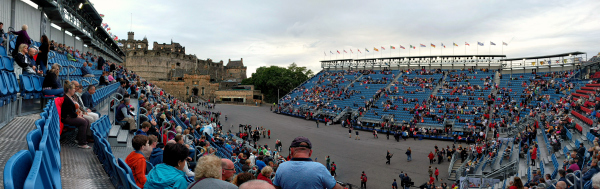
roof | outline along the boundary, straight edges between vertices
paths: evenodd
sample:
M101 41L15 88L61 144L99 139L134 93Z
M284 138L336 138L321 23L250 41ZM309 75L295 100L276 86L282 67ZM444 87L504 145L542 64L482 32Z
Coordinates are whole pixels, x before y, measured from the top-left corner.
M244 67L244 66L241 60L239 61L229 61L227 65L225 66L230 67Z
M564 53L552 55L538 56L530 57L514 58L502 59L502 61L510 61L521 60L526 59L524 60L533 59L542 59L549 58L564 57L574 55L587 54L583 52L575 51L577 52Z
M494 57L503 58L507 56L505 55L429 55L425 56L412 56L394 57L390 57L370 58L348 59L323 60L319 62L327 62L348 61L358 61L377 60L384 60L395 59L416 58L460 58L481 57L485 57L483 58Z

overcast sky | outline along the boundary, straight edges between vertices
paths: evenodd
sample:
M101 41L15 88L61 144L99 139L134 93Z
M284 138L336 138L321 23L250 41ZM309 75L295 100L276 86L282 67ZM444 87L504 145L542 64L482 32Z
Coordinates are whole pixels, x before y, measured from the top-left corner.
M588 53L588 58L600 52L600 0L547 1L376 1L222 1L108 0L91 0L98 12L105 15L104 22L109 24L111 31L121 39L126 39L128 30L134 31L136 39L148 38L150 44L155 41L161 43L178 42L185 46L188 54L195 54L201 59L210 58L217 61L238 60L244 57L244 63L248 68L248 77L260 66L286 66L293 62L319 72L321 59L335 58L338 50L342 53L336 56L341 59L344 50L348 52L344 57L356 57L360 48L359 57L365 57L365 48L369 49L368 57L390 56L390 46L395 46L397 50L391 50L392 56L405 56L409 54L408 46L423 44L428 47L409 50L411 55L429 55L431 42L438 47L430 49L433 55L465 54L465 41L471 45L466 48L466 54L501 54L502 41L509 44L502 51L511 58L580 51ZM486 45L477 49L477 41L482 42ZM373 54L375 46L382 52ZM490 50L490 41L497 43ZM446 49L440 49L441 42L446 45ZM459 45L452 50L453 41ZM405 46L406 50L399 49L399 45ZM382 45L387 50L381 51Z

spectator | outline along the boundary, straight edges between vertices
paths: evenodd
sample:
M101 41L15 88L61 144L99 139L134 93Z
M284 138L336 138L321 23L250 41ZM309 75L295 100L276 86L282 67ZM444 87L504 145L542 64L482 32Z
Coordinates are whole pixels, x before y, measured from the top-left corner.
M0 46L4 46L4 41L6 40L5 35L3 28L3 24L4 23L0 22Z
M263 168L261 172L258 176L257 179L266 181L267 182L272 185L271 176L273 170L271 166L267 166Z
M141 135L148 136L147 132L149 129L151 125L149 122L146 121L142 123L139 130L135 132L135 135Z
M149 158L150 163L154 166L156 166L159 164L163 163L163 159L164 145L163 143L158 144L157 142L156 147L154 147L152 152ZM154 140L151 138L155 138L156 141L158 141L157 137L153 135L150 135L151 141Z
M195 169L195 182L191 184L188 188L193 189L205 189L203 188L210 189L216 188L229 189L235 189L238 187L231 183L221 180L222 176L222 172L221 159L216 156L212 155L208 155L200 158L197 163L198 164Z
M62 123L74 126L78 128L77 141L80 148L87 149L91 148L87 145L86 136L87 130L90 126L90 124L82 115L80 111L78 111L78 105L74 104L75 87L73 84L66 80L64 87L64 91L65 95L63 103L61 109L61 121Z
M567 189L567 185L565 181L560 181L556 183L556 185L555 189ZM512 185L511 188L509 189L512 189Z
M148 137L144 135L135 135L132 140L132 147L135 149L125 159L126 164L131 168L135 182L138 187L143 188L146 181L146 174L145 176L146 168L146 160L144 154L148 154L152 151L152 147L150 146Z
M127 93L126 86L125 88L126 84L125 81L120 81L120 85L116 92L123 96L124 97Z
M43 91L41 92L45 95L63 96L64 92L62 85L60 83L58 76L60 69L58 64L53 64L51 69L48 73L44 79L42 86Z
M91 69L92 63L85 62L81 68L81 70L83 77L95 77L95 76L92 71Z
M41 73L37 71L42 71L38 69L42 69L37 65L35 58L34 58L38 52L39 51L37 47L33 46L31 46L28 48L27 55L28 61L32 66L33 70L37 73Z
M104 67L105 62L104 58L101 56L99 56L97 60L97 70L103 70L103 65Z
M360 178L361 183L361 187L362 189L364 185L364 188L368 188L366 186L367 181L367 177L365 173L364 172L363 170Z
M83 101L83 105L93 112L94 112L98 111L94 108L94 105L92 95L96 93L95 89L96 89L94 85L89 85L85 93L81 94L81 100Z
M180 144L167 144L164 150L164 156L163 154L164 163L159 164L154 167L146 177L147 179L143 189L163 189L167 188L172 189L185 189L188 185L185 174L183 170L185 166L185 162L188 154L190 150L184 146Z
M235 169L235 167L232 161L228 159L221 159L222 173L222 178L220 178L224 181L231 182L232 178L236 172Z
M275 189L275 187L269 183L262 180L252 180L243 184L238 188L242 189Z
M261 172L262 171L262 167L263 169L266 165L266 163L262 160L264 159L264 155L260 155L260 154L264 154L260 152L259 151L259 155L256 159L256 164L258 168L258 172Z
M236 176L235 177L232 182L232 184L237 185L235 186L240 186L244 183L248 181L256 179L253 174L246 172L242 172L244 173L241 173Z
M79 105L79 109L82 113L83 117L88 120L89 123L93 123L99 119L99 115L97 113L93 113L92 111L85 107L84 103L82 101L81 97L82 87L78 82L74 80L72 83L75 86L76 90L75 97L76 101L75 102ZM92 136L91 129L88 128L88 132L87 135L91 137Z
M513 185L508 188L511 189L523 189L525 188L522 182L521 181L520 177L514 177L513 184Z
M103 72L103 73L99 80L99 84L100 86L104 86L109 85L108 72L104 71Z
M21 44L25 44L28 46L30 46L31 42L31 40L27 32L28 26L24 24L23 26L22 24L22 30L18 31L16 31L10 32L16 35L18 35L16 39L15 46L15 47L19 47L20 50ZM12 56L15 57L21 51L13 51Z
M48 37L46 35L42 35L40 41L41 41L41 45L38 53L37 60L37 65L38 65L40 70L42 71L45 76L48 68L47 62L48 64L48 54L50 50L50 45L48 41Z
M584 174L582 179L586 182L592 179L593 176L599 172L600 172L600 168L598 166L598 160L593 159L590 167L588 171Z
M593 176L592 179L592 188L595 189L600 189L600 174L597 174Z
M15 52L17 52L17 51L13 51L14 56L16 64L22 69L22 74L25 75L35 74L38 73L34 70L36 69L34 62L31 61L28 56L29 49L27 44L21 44L18 48L18 52L19 53L14 53Z
M123 97L121 100L121 104L117 107L117 111L115 116L117 121L125 121L129 123L129 129L131 133L135 132L137 128L137 126L133 117L132 118L133 114L129 109L130 99Z
M340 189L342 188L328 172L325 166L317 162L312 162L311 156L312 154L312 145L308 138L304 137L297 137L292 142L290 146L290 155L292 159L279 165L273 184L279 189L308 188L325 188Z

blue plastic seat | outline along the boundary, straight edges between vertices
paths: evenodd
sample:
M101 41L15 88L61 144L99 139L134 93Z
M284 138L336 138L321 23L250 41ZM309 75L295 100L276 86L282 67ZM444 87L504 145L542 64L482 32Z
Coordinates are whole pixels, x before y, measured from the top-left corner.
M126 171L123 167L119 166L118 160L112 159L113 164L115 168L116 173L118 176L118 180L119 180L117 189L118 188L130 189L130 186L128 180L128 176Z
M49 174L45 164L48 162L43 161L44 159L44 155L42 151L36 151L36 153L32 162L31 168L29 172L25 181L24 186L23 188L27 189L48 188L53 188L53 185Z
M61 183L60 170L60 165L61 167L60 160L59 151L57 146L58 141L55 141L48 135L53 132L45 131L42 136L42 140L40 142L39 148L42 153L43 151L43 159L46 169L54 187L59 189L62 185Z
M42 137L42 133L40 129L36 129L34 130L29 132L26 137L27 142L30 154L33 156L35 155L35 152L39 150L39 145L41 141ZM36 125L37 125L39 121L45 121L42 119L40 119L36 121Z
M13 59L10 58L6 56L2 56L2 62L4 69L12 72L13 71L14 71Z
M23 188L24 185L29 173L32 166L33 159L31 154L26 150L21 150L12 156L6 163L4 170L4 178L3 180L4 188L7 189Z
M42 86L44 79L44 77L38 76L32 76L32 83L34 87L34 90L38 92L42 92Z

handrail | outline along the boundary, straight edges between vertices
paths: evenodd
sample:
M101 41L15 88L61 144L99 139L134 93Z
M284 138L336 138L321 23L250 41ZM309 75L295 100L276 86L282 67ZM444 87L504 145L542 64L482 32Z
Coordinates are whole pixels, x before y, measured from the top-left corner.
M457 157L458 153L459 152L455 151L452 156L448 170L449 173L447 174L449 175L451 174L453 166L454 166L454 164L457 160L456 155Z
M114 109L114 110L116 114L116 109L118 106L118 104L123 97L123 96L117 93L115 93L112 97L111 95L111 99L113 99L115 103L114 103L113 107L108 108L107 111L107 115L110 115L110 109ZM116 122L116 117L114 117L112 124L115 124ZM119 96L121 96L121 98L117 98L117 94ZM110 116L109 117L110 119Z
M67 66L70 67L74 68L73 69L72 71L67 73L67 79L70 80L70 74L71 74L76 71L77 68L75 66L71 65Z
M98 80L94 78L88 78L91 80L95 80L97 84L99 84L99 80Z
M86 80L82 80L82 82L86 82L89 86L91 83L90 82Z

